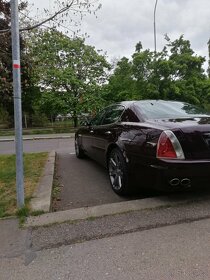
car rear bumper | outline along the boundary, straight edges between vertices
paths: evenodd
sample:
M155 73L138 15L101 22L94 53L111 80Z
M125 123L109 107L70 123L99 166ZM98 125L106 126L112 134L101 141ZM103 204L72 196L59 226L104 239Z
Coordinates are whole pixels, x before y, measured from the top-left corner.
M203 188L210 187L210 161L175 161L161 160L156 164L150 165L151 173L154 174L154 188L161 190L171 190L193 188Z

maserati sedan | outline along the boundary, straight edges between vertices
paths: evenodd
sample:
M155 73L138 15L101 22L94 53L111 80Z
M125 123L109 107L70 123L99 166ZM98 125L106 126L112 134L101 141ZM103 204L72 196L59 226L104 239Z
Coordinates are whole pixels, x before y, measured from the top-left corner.
M77 157L82 158L86 155L103 165L107 168L112 189L119 195L125 195L131 190L132 186L139 188L152 188L160 190L179 190L191 188L201 188L205 186L210 187L210 114L199 108L193 105L186 103L174 101L152 100L145 100L141 101L128 101L119 103L109 106L102 110L91 120L84 123L78 130L75 135L75 148Z

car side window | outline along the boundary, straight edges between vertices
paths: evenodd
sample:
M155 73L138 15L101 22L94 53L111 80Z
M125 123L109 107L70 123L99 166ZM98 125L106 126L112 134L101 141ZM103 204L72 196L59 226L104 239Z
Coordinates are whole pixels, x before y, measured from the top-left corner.
M134 111L129 108L123 113L121 120L122 118L122 122L140 122L140 120L137 116Z
M100 125L104 116L105 112L105 110L103 110L99 112L91 121L91 125Z
M124 107L122 106L113 106L109 108L108 109L105 114L101 124L104 125L111 124L117 122L120 118L122 114L124 111Z

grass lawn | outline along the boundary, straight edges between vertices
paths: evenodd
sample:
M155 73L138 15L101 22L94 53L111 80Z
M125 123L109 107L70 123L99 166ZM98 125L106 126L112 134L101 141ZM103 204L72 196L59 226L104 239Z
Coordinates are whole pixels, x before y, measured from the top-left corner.
M17 210L16 205L16 170L15 155L0 155L0 218L15 215ZM45 164L48 157L48 153L37 153L35 154L24 154L24 176L25 198L26 206L28 206L29 202L32 197L33 193L42 173Z

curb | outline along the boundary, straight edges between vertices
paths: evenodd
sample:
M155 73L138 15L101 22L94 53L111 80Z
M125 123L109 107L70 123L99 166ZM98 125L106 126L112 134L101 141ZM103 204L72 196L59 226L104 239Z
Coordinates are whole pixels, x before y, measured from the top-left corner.
M35 217L28 217L24 226L25 227L35 227L46 226L57 223L72 222L83 220L87 219L98 218L111 215L122 214L134 211L148 210L152 210L160 208L167 208L194 202L194 201L198 201L203 198L196 197L198 198L181 197L176 195L170 198L165 196L159 197L149 198L137 200L122 202L108 204L97 206L80 208L45 214Z
M49 153L49 154L47 162L45 166L44 172L42 176L38 186L33 195L33 198L31 199L30 206L32 211L39 211L48 212L50 211L51 203L52 188L54 175L55 163L55 155L56 155L55 151L53 151Z
M38 137L33 137L29 138L23 137L24 142L25 141L36 140L41 140L56 139L67 139L74 138L74 135L69 135L71 136L53 136L49 137L45 136L41 137L42 136ZM0 139L0 142L14 142L15 140L15 138L10 138L6 139L7 138L3 139Z

